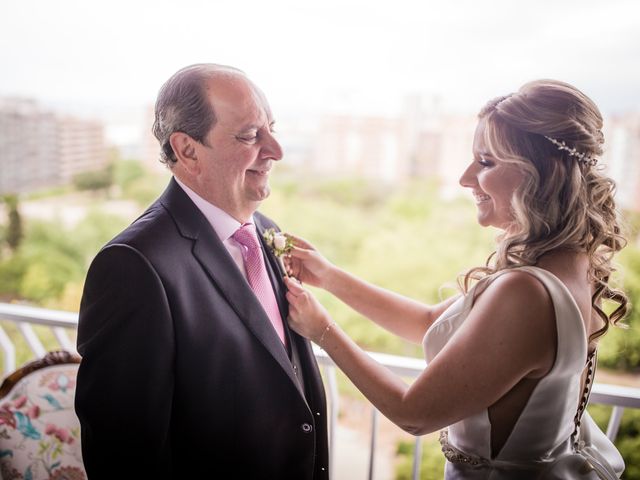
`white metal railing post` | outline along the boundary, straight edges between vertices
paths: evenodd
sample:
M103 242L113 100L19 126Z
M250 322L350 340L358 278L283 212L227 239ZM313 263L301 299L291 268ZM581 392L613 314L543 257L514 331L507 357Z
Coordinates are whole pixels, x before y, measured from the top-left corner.
M377 438L378 412L376 408L372 406L371 428L370 451L369 464L368 479L373 480L374 476L375 458Z
M624 411L624 407L618 406L614 406L612 410L611 416L608 424L606 434L608 438L613 442L617 436L619 429L622 417Z
M76 348L68 348L72 345L67 336L65 341L61 335L56 333L56 328L77 330L78 314L74 313L16 304L0 303L0 320L14 323L25 339L29 348L36 358L40 358L45 355L46 350L32 326L41 325L50 328L53 332L62 348L73 352ZM0 348L2 348L4 361L4 376L10 374L17 368L16 361L16 350L12 340L0 326Z
M4 361L3 376L5 377L11 373L16 369L16 359L15 348L12 341L6 333L4 329L0 325L0 347L3 351Z
M70 352L77 353L76 345L70 340L68 335L65 329L61 327L54 327L52 329L55 336L58 342L62 348Z
M412 471L412 480L419 480L420 476L420 471L422 459L422 437L417 435L415 442L414 451L414 455Z
M327 365L325 368L327 383L327 389L329 393L330 405L329 430L329 472L330 478L333 478L334 467L335 463L333 460L335 458L336 444L336 433L339 409L339 399L336 375L336 367L332 365Z
M25 322L18 322L18 327L26 341L29 347L36 357L37 358L42 358L46 354L46 350L33 329L29 323Z

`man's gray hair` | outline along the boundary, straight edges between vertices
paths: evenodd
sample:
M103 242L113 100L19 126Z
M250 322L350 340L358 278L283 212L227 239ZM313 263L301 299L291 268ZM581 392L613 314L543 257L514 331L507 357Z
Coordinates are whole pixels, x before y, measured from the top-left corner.
M228 66L213 64L195 64L182 68L166 81L159 91L155 105L155 116L152 132L161 145L160 161L170 167L178 161L170 143L170 135L176 132L185 133L197 141L202 143L205 137L216 121L215 113L206 92L206 81L219 74L236 74L245 75L242 71Z

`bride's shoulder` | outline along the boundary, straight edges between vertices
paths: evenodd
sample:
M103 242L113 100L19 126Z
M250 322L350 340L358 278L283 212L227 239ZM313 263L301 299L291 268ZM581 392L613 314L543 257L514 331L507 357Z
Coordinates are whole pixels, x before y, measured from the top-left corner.
M505 354L512 361L516 362L530 375L537 376L545 374L553 364L555 356L556 321L553 301L540 278L531 274L524 269L517 268L502 272L487 281L485 287L477 296L466 318L466 326L470 334L481 336L484 346L498 355Z
M553 300L538 272L532 268L514 268L498 272L487 279L485 285L480 284L474 293L473 306L482 306L494 312L498 310L505 315L515 311L521 314L531 314L539 317L553 312Z
M531 296L538 296L544 298L549 298L549 294L541 277L543 274L540 268L534 267L518 267L509 269L501 270L491 275L486 277L478 283L475 295L479 296L482 294L490 292L494 295L501 294L511 296L523 295L527 298Z

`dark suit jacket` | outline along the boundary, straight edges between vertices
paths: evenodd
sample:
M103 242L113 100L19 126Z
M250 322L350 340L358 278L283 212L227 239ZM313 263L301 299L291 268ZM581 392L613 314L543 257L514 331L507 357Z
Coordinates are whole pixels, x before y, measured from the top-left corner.
M99 252L88 271L79 317L78 350L82 357L77 383L76 409L81 425L83 459L90 479L297 479L328 479L326 405L322 382L309 342L287 329L290 353L282 344L252 290L204 216L172 178L165 192L145 213ZM268 252L267 263L283 318L288 318L285 291L275 258ZM276 225L258 212L254 216L259 233Z

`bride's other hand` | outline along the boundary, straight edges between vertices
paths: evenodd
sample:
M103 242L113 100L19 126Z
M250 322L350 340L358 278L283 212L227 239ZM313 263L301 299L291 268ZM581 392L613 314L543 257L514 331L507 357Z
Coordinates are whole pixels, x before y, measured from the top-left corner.
M302 282L316 287L325 288L328 282L328 278L330 274L336 267L323 256L318 251L312 244L301 238L287 233L287 235L292 241L294 246L287 256L285 256L285 264L288 274L296 278Z

